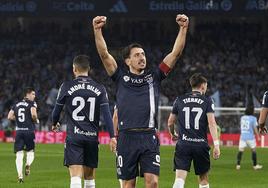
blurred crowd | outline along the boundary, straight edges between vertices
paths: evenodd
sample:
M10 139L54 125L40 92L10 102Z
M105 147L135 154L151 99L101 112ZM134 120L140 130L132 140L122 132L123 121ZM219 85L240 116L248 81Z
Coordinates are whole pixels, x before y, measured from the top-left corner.
M10 123L6 118L8 111L14 103L23 98L22 93L24 87L33 86L36 90L37 94L38 112L41 123L39 129L47 129L50 124L50 117L59 86L63 81L72 79L72 59L79 54L86 54L91 57L92 65L91 76L106 86L112 107L115 99L115 86L106 74L96 51L91 25L77 22L68 25L55 22L35 22L25 26L21 24L11 27L0 27L0 79L0 129L8 127ZM171 105L177 96L190 90L188 79L193 72L203 72L209 80L209 95L219 90L221 106L236 107L245 106L246 88L250 87L259 101L267 87L268 76L266 72L268 65L267 61L268 57L267 49L268 39L265 24L238 22L211 22L197 24L191 29L187 37L187 43L183 55L170 75L162 84L162 91L160 101L160 105ZM110 51L116 58L121 66L125 66L120 55L120 49L131 42L140 42L144 47L149 68L157 66L172 48L178 31L178 27L175 22L171 22L151 20L116 20L108 24L103 32Z

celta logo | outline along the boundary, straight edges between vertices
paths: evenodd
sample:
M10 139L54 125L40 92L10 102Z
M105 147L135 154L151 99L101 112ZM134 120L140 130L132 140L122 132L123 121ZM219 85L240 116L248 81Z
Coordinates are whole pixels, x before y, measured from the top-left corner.
M118 0L113 6L110 10L110 12L115 13L124 13L128 12L128 10L125 4L122 0Z

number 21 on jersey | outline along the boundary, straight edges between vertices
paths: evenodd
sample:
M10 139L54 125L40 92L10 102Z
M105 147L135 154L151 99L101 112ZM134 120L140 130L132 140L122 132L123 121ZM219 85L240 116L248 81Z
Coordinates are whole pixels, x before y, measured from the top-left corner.
M84 121L85 117L86 116L80 115L77 114L82 111L84 109L85 105L85 99L79 96L78 96L76 97L72 100L72 104L73 106L77 106L77 107L72 113L72 118L77 121ZM89 97L86 101L90 103L89 116L89 121L93 122L94 121L95 107L95 100L97 100L93 97Z

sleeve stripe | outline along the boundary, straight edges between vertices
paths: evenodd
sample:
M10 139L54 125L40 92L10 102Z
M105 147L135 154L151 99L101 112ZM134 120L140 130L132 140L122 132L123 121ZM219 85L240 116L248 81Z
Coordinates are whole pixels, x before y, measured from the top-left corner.
M56 102L57 105L65 105L63 104Z

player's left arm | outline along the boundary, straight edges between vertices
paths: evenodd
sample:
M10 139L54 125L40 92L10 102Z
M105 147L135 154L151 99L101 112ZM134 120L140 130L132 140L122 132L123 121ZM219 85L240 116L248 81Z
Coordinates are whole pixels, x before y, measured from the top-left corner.
M172 51L165 57L163 61L165 65L167 65L166 69L172 69L174 66L177 60L181 55L183 51L185 45L187 32L188 28L189 20L187 16L183 14L178 14L176 18L176 22L177 22L180 28L179 32L175 41Z
M210 133L212 137L214 145L213 153L213 157L214 159L218 159L220 155L220 150L219 146L220 142L218 135L217 128L217 124L216 122L214 113L210 112L206 114L208 115L207 116L209 127Z
M11 109L8 114L8 118L7 116L8 120L14 121L15 119L15 114L13 109Z
M171 136L171 139L174 141L178 139L178 137L175 131L175 127L176 119L176 117L177 119L176 114L170 113L168 120L168 129Z
M30 109L32 118L35 123L39 124L39 121L37 113L37 107L36 106L32 106Z

